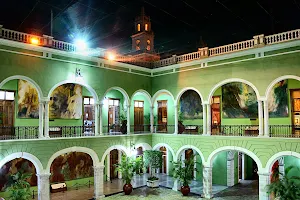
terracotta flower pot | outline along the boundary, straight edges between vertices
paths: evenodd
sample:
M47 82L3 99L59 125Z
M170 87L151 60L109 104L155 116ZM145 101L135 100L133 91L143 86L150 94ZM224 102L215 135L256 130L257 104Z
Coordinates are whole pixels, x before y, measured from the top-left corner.
M123 186L123 190L125 194L125 195L129 195L132 191L133 188L131 184L126 184Z
M181 192L183 195L184 196L188 196L188 195L190 192L190 187L188 186L181 186Z

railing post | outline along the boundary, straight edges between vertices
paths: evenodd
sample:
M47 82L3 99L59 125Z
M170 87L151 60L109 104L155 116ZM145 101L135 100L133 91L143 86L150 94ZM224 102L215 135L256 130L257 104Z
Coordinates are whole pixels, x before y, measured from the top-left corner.
M254 46L257 47L261 47L265 45L265 38L264 34L259 35L253 36L254 42Z
M127 105L127 134L130 134L130 105Z
M94 106L95 110L95 128L94 132L95 136L98 136L99 134L99 119L100 115L99 113L101 105L101 103L99 102L95 102Z
M53 39L53 37L52 36L44 35L43 35L43 45L45 46L52 47Z
M44 136L45 138L49 138L49 100L45 100L44 102L45 106L44 113L45 114L44 119Z
M151 131L150 129L151 133L154 133L154 118L153 111L154 107L152 105L150 108L150 127Z
M262 104L263 104L261 100L258 100L258 112L259 128L259 136L263 136L263 120L264 122L263 117L263 108Z
M203 58L207 58L209 55L208 51L208 47L203 47L205 48L198 48L198 50L200 53L200 59Z
M0 37L2 37L2 31L3 25L0 25Z
M102 115L103 103L102 103L100 104L99 105L99 135L103 135L103 126Z
M44 137L43 133L44 129L43 131L44 127L44 115L43 117L44 113L44 101L39 101L39 138L43 138Z
M264 111L263 109L264 117L264 135L265 137L269 137L269 117L268 104L267 100L265 100L263 101L264 107Z
M178 134L178 105L176 105L178 104L174 105L175 113L174 111L175 114L175 118L174 116L175 120L175 127L174 134Z
M206 135L207 133L207 117L206 104L202 103L203 111L203 135Z
M207 107L207 135L211 135L211 106L209 102L207 105L206 103Z
M177 55L172 55L172 64L176 64L177 62Z

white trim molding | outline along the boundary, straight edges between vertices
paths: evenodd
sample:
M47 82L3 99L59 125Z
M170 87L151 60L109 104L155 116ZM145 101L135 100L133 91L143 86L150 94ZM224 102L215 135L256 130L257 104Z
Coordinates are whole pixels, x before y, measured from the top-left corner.
M178 94L175 101L175 102L177 106L182 95L183 94L187 91L190 90L192 90L196 92L200 97L202 103L204 100L202 94L201 95L200 91L193 87L186 87L182 89Z
M142 93L146 98L149 102L150 103L150 107L152 107L151 95L145 90L141 89L140 89L136 91L135 91L132 96L131 99L132 100L137 93Z
M164 143L159 143L157 144L151 149L155 150L159 150L160 147L166 147L166 149L168 149L171 153L174 161L175 155L174 151L168 144Z
M127 156L130 154L129 149L122 145L114 145L112 146L107 149L106 150L102 156L102 158L100 164L101 165L105 166L104 165L104 162L106 158L106 157L110 152L111 151L115 149L120 150L122 150L126 155Z
M134 145L135 148L142 147L143 151L146 150L152 150L151 144L150 146L148 143L139 143Z
M120 87L119 87L116 86L112 87L106 90L106 92L104 94L102 100L102 104L106 96L110 91L115 90L119 91L124 96L126 105L130 105L130 100L129 96L126 91L122 88Z
M173 94L169 91L165 89L163 89L158 91L153 95L152 100L152 105L154 106L155 105L155 101L158 97L160 95L164 93L166 93L171 96L174 103L175 105L175 100Z
M295 152L291 151L281 151L283 152L279 152L273 155L268 161L266 165L266 168L265 169L269 171L267 172L271 172L272 167L276 161L282 157L287 156L292 156L300 159L300 153Z
M192 145L185 145L183 146L177 151L176 156L173 160L178 161L179 159L179 158L184 150L191 149L195 150L200 156L202 161L203 166L205 163L205 161L203 153L196 147Z

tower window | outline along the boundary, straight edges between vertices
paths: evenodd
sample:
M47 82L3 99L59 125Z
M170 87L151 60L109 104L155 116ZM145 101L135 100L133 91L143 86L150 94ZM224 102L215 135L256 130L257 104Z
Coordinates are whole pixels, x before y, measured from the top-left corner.
M148 31L148 24L145 24L145 31Z
M136 50L140 50L140 40L136 40Z
M151 48L150 46L151 42L148 38L147 43L147 47L146 47L149 52Z
M141 25L139 23L137 26L137 31L140 31L141 29Z

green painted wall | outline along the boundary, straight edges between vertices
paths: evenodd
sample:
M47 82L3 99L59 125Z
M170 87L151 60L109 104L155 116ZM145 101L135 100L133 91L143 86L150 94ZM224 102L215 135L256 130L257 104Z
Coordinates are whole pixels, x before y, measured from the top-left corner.
M212 183L214 184L223 185L227 186L227 152L220 152L215 158L213 161L212 178Z
M197 161L196 166L197 170L196 175L196 180L198 181L202 181L203 179L203 166L201 158L199 154L196 154L196 163Z
M290 170L288 174L288 177L296 176L300 177L300 159L292 156L284 156L284 168L286 169L291 166L293 166L293 169ZM299 181L300 183L300 180Z
M239 167L238 163L239 165L238 160L238 152L236 152L234 156L234 184L238 184L239 180Z

